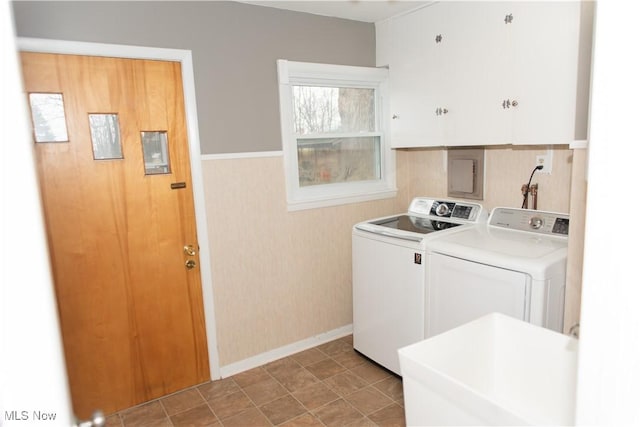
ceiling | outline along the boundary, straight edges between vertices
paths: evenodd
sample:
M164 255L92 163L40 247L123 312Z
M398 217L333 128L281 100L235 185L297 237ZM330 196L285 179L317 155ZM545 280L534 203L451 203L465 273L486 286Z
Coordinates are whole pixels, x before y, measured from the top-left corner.
M425 4L433 3L433 1L378 0L334 0L316 1L312 0L292 1L278 1L265 0L261 1L240 1L243 3L309 13L372 23L380 21L418 7Z

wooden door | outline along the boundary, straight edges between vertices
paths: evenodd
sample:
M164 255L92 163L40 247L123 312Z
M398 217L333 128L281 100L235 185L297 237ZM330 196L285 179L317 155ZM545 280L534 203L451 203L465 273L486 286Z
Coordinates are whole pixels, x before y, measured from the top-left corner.
M209 380L209 371L191 181L180 64L171 62L30 53L21 53L26 92L62 94L68 135L66 142L35 142L35 150L68 374L75 413L85 419L96 408L102 408L106 414ZM101 159L101 150L94 152L89 114L107 114L117 117L121 146L121 157ZM158 132L151 135L165 135L167 143L167 168L153 168L157 157L143 154L142 132ZM184 249L185 245L194 246L196 254L189 257ZM196 266L190 269L184 263L195 260Z

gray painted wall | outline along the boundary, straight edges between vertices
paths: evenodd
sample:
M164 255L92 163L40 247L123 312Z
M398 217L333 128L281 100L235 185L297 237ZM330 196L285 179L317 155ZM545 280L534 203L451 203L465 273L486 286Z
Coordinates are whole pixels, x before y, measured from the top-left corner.
M13 5L17 36L183 49L191 50L193 57L202 154L209 154L281 150L276 63L276 59L364 66L375 66L375 28L372 24L231 2L207 1L185 2L146 1L140 2L45 2L17 1Z

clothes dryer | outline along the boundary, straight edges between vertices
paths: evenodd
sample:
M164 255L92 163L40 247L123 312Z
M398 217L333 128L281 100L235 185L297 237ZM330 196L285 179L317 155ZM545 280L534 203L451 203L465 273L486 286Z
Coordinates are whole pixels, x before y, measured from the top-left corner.
M433 336L493 312L499 312L561 333L563 326L566 267L569 221L569 216L561 213L509 208L494 208L486 224L437 236L427 242L427 263L425 337Z

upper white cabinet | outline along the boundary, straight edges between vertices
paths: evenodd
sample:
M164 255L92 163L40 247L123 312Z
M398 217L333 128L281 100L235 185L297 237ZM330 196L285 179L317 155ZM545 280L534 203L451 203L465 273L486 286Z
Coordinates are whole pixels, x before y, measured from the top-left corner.
M387 56L390 69L390 107L391 117L390 134L392 146L397 146L396 141L400 141L407 146L418 146L426 139L433 140L438 136L432 122L426 123L427 112L430 107L424 98L433 96L430 83L434 69L428 65L429 57L427 46L427 36L424 24L429 16L424 8L396 20L392 20L387 33L389 37Z
M390 82L391 142L394 147L489 145L498 144L567 144L573 141L575 132L580 10L580 2L449 2L435 4L379 24L378 43L385 48L379 50L378 65L390 65Z
M580 21L580 2L547 2L513 3L513 23L509 25L511 58L514 62L512 75L513 85L513 94L508 95L517 100L519 105L513 110L513 141L518 144L567 144L575 140L578 64Z

